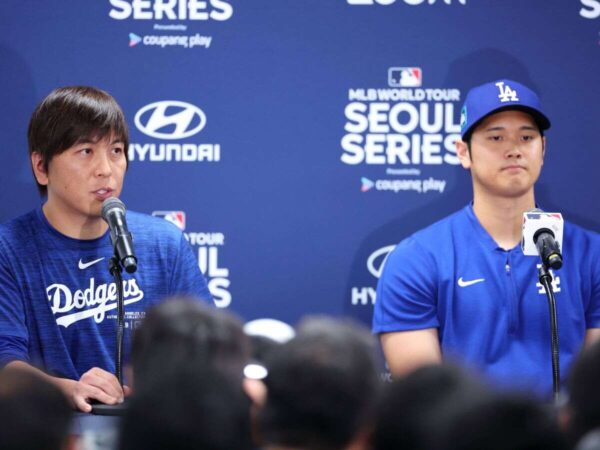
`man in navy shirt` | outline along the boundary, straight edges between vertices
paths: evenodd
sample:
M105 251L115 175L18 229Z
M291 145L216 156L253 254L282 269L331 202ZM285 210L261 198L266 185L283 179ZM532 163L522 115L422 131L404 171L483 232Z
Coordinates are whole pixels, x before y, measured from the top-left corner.
M90 401L95 400L108 404L122 402L128 388L122 388L113 373L116 335L116 286L106 266L113 253L107 225L100 215L103 200L120 195L127 166L128 131L122 111L114 99L104 91L89 87L66 87L51 92L34 111L28 129L29 151L34 175L41 194L48 196L44 204L33 211L0 226L0 368L7 366L39 372L63 391L75 408L90 412ZM178 294L194 296L210 301L211 296L191 248L180 231L164 220L128 211L127 218L129 229L134 237L139 269L135 274L124 274L123 284L125 307L125 343L129 341L131 332L144 317L146 309L166 297ZM126 345L125 358L127 362L129 349Z
M461 118L461 140L456 142L457 155L463 167L471 172L473 188L473 202L462 210L418 232L401 242L387 260L378 286L373 328L380 336L387 362L393 374L402 375L421 365L450 359L482 373L500 387L532 390L542 397L549 396L552 388L549 313L544 290L538 282L537 266L540 259L523 255L520 247L523 213L535 207L534 185L538 178L544 161L545 143L544 131L550 127L550 122L541 109L538 96L528 88L512 80L499 80L472 89L467 95ZM600 236L566 222L563 243L564 267L554 275L560 341L561 379L565 376L572 362L584 343L600 336Z

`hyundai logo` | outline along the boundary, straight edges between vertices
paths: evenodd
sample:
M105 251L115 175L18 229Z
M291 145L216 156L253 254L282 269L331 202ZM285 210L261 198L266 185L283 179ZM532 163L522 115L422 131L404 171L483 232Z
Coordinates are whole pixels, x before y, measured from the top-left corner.
M137 128L145 134L154 138L163 139L181 139L189 137L196 134L202 130L206 124L206 116L201 109L191 104L182 101L166 100L152 103L141 108L135 115L134 122Z
M375 277L379 279L382 273L383 268L386 261L391 251L397 246L393 245L383 247L375 251L368 257L367 262L367 267L370 273ZM382 258L379 260L377 259Z

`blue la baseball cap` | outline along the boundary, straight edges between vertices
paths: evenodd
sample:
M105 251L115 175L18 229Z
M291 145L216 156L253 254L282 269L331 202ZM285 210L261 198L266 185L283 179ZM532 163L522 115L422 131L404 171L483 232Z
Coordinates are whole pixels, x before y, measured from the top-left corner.
M530 114L534 119L542 131L551 127L550 121L542 111L539 97L535 92L520 83L506 79L501 79L472 88L468 93L461 111L461 138L463 139L486 117L492 114L506 110L521 110Z

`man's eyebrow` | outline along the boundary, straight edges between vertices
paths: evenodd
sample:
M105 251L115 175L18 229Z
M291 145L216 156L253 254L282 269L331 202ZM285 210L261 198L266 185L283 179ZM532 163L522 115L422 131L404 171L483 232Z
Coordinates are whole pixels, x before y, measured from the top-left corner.
M525 125L520 128L522 130L528 130L539 131L539 129L535 126L529 125Z
M494 131L500 131L505 130L505 127L501 126L494 126L496 127L491 127L484 130L485 132Z
M93 144L97 142L87 137L85 137L77 140L74 144L74 145L87 144Z

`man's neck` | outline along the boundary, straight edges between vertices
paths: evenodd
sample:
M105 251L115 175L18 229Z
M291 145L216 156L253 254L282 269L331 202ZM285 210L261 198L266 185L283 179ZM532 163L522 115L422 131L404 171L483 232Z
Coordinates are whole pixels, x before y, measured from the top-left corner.
M522 229L523 213L535 207L535 203L533 189L528 193L520 197L512 198L501 198L482 195L475 195L473 209L476 216L483 227L491 236L500 247L507 250L514 248L521 241Z
M43 213L50 225L62 234L71 238L85 240L95 239L101 237L107 231L108 226L101 217L95 218L77 215L62 211L58 211L47 202L42 207Z

